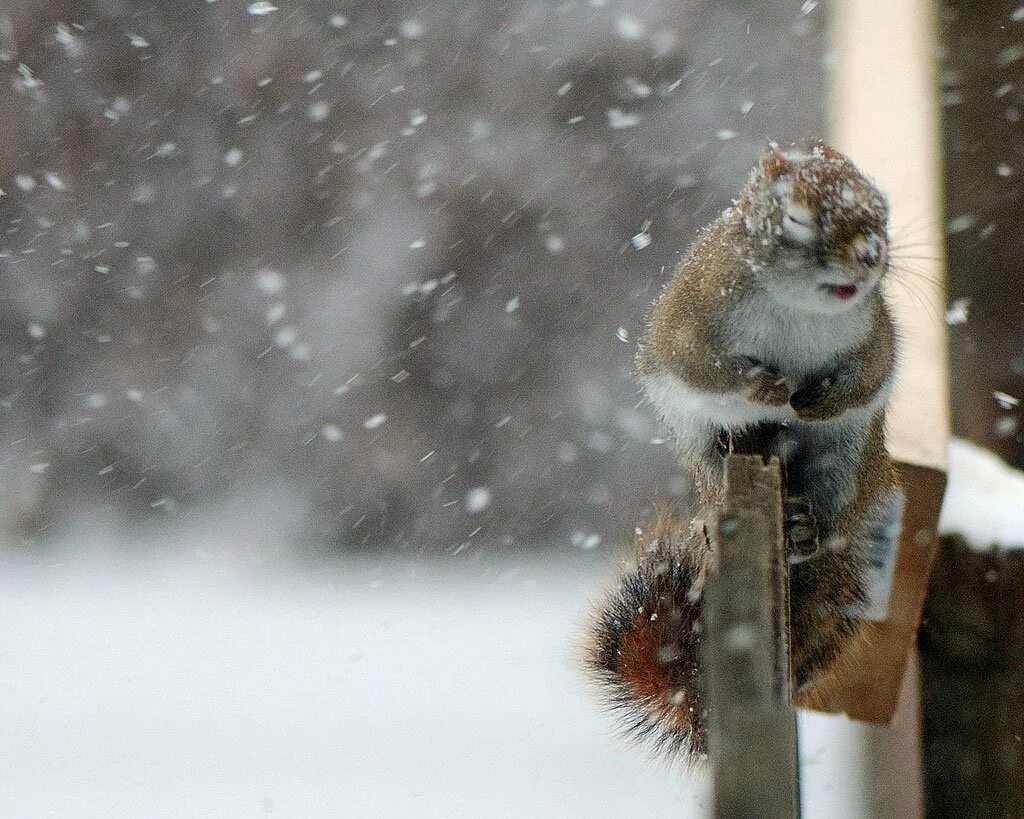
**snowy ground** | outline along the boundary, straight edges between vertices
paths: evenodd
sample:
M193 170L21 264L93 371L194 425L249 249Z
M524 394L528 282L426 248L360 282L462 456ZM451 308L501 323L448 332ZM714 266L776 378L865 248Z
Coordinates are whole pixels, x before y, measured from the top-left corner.
M0 672L0 816L289 816L416 817L505 816L672 817L705 815L709 782L650 760L618 739L611 722L596 706L573 665L572 647L588 602L613 568L593 556L512 563L410 564L251 565L217 549L126 558L126 549L7 557L0 568L0 617L5 661ZM813 717L802 735L807 807L836 817L859 815L848 795L860 775L857 760L836 749L854 727L840 719Z
M608 552L571 551L499 557L485 546L433 561L393 556L381 561L298 557L284 548L294 523L272 493L255 493L149 533L105 530L85 515L59 539L103 542L101 547L0 551L0 702L0 817L83 816L623 817L703 817L709 804L709 781L649 759L620 740L572 661L584 616L616 571ZM860 725L835 717L801 713L800 739L804 816L914 816L918 756L911 696L892 730ZM950 482L941 529L960 532L981 548L996 538L1009 545L1020 545L1024 478L976 447L956 441L950 451Z
M4 816L320 816L376 817L697 815L705 789L623 747L581 687L571 658L571 644L585 597L595 584L594 572L573 576L562 564L555 583L538 568L440 573L434 568L335 567L326 571L260 574L184 557L112 565L110 554L34 564L12 560L4 567L0 602L5 662L0 673L0 813Z

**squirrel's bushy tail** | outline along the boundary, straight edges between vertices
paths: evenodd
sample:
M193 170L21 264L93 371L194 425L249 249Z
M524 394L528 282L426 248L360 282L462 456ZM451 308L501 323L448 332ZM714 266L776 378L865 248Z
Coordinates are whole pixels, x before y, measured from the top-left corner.
M706 755L708 718L702 666L702 602L711 551L703 528L684 525L671 513L663 513L649 531L637 531L637 566L620 579L616 588L598 611L590 631L586 662L612 709L617 711L627 732L652 745L657 751L694 758ZM797 692L802 694L828 670L861 628L860 621L850 615L851 605L862 599L859 559L846 550L829 551L826 546L817 556L791 567L791 651L793 679Z
M701 631L701 601L707 566L707 548L704 533L681 526L671 513L662 513L651 532L637 530L637 566L623 577L594 620L591 631L586 661L610 705L619 714L628 733L652 744L659 751L700 756L706 752L706 722L703 681L699 672Z

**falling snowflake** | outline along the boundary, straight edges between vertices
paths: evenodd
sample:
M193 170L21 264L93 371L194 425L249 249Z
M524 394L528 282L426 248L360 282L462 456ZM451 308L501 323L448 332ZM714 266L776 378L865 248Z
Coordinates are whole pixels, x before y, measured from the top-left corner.
M291 346L297 341L298 335L296 329L290 326L284 326L277 331L274 338L274 343L278 348L285 349Z
M277 9L279 8L264 0L260 0L257 2L252 2L248 7L248 14L255 16L265 16L279 10Z
M1024 58L1024 44L1018 43L1002 50L997 56L997 61L1002 67L1006 67Z
M644 25L634 17L625 14L618 17L615 24L617 34L624 40L636 40L642 37L644 32Z
M945 317L946 323L950 326L957 326L966 323L968 319L971 300L968 298L960 298L955 300L947 311Z
M481 486L472 488L467 492L465 500L465 508L468 514L477 514L483 511L491 504L492 494L490 490L486 487Z
M947 224L947 231L951 236L968 230L976 224L976 218L972 215L968 214L955 217L949 220Z
M279 292L285 287L285 280L281 273L276 270L268 268L262 268L256 272L256 286L262 292L268 294L274 294Z
M650 246L653 240L651 234L646 231L642 231L631 237L631 244L635 249L640 250Z
M1017 432L1019 425L1018 419L1012 416L1001 416L995 422L993 427L994 433L1000 437L1009 437L1013 435Z
M638 114L624 112L620 109L616 108L611 108L606 110L606 116L609 127L613 129L618 130L635 127L640 124L641 119Z
M562 252L566 246L563 238L556 234L549 234L545 239L545 246L549 253L554 254L558 254Z
M420 21L413 19L409 19L402 22L401 27L401 32L402 36L408 39L417 39L422 36L424 29L423 25Z
M644 99L648 97L652 94L652 87L632 76L627 76L622 82L620 88L620 93L623 98L630 99Z
M589 533L581 531L577 531L572 534L571 541L573 546L586 550L592 550L601 544L601 536L595 533Z
M363 427L367 429L376 429L382 426L386 423L388 416L384 413L379 413L364 420Z
M315 122L322 122L326 120L330 112L330 106L325 102L319 101L311 104L308 109L308 115L311 120Z
M42 86L42 82L35 78L30 68L23 63L20 63L17 70L19 75L14 84L17 91L30 91L38 88Z
M68 188L67 182L66 184L61 177L52 172L48 172L44 175L48 185L56 191L61 192L66 191Z
M651 220L645 220L641 226L638 233L631 237L631 244L635 249L640 250L650 246L653 240L650 230L652 224Z
M992 395L999 407L1005 410L1013 409L1019 405L1021 399L1000 391L993 391Z

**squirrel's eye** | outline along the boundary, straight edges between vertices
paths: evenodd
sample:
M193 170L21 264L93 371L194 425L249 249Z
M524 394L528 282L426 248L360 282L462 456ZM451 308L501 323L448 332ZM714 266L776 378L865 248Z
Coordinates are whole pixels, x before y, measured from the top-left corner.
M799 207L790 207L785 210L782 219L782 227L784 235L795 243L806 245L812 244L816 238L817 232L811 213L807 209Z

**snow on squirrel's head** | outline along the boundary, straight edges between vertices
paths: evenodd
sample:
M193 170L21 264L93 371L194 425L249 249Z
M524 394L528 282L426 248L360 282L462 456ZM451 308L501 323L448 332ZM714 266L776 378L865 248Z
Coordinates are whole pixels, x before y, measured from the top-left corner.
M819 142L806 149L792 148L785 152L773 143L766 148L737 203L743 218L744 228L753 240L749 267L776 297L787 304L818 313L841 313L865 301L889 267L888 205L884 196L845 155Z

